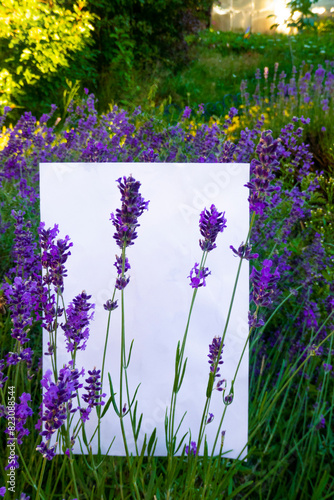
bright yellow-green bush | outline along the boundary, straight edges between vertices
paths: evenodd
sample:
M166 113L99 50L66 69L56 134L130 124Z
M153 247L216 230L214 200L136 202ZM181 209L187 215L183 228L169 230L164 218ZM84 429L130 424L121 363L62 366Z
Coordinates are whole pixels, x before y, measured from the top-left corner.
M71 10L66 8L56 1L43 3L37 0L2 0L0 7L0 107L7 105L17 105L19 97L26 88L35 84L40 78L69 65L69 55L77 51L82 50L90 39L93 28L92 24L94 16L84 9L86 1L80 0L74 3Z

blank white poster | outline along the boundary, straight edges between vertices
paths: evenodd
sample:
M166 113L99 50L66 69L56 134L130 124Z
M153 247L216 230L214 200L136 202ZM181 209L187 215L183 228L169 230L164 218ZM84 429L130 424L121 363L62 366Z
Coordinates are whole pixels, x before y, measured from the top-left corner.
M206 286L198 289L187 340L185 355L188 359L186 373L177 401L176 425L186 412L178 437L190 431L192 440L196 441L206 396L206 390L210 368L208 361L209 347L215 337L222 337L239 263L229 246L237 247L246 239L249 227L248 189L244 186L249 180L249 164L88 163L40 164L41 219L49 228L58 223L61 238L68 234L72 242L71 255L65 264L69 274L65 280L64 298L67 305L84 290L91 296L95 309L86 350L77 352L76 367L85 369L85 379L94 367L101 369L108 314L102 306L113 294L116 277L115 258L121 251L113 237L115 230L109 216L121 206L117 178L131 175L141 183L140 193L150 204L139 219L138 237L126 251L130 266L130 281L124 291L125 303L125 329L127 352L134 338L132 354L128 373L131 395L141 383L137 394L138 413L144 413L138 444L156 428L158 441L155 453L158 457L166 455L164 423L166 408L169 407L174 377L176 343L183 338L193 291L189 278L191 268L201 260L199 222L200 212L214 204L219 212L225 212L226 227L216 240L217 247L208 254L206 265L211 272L206 281ZM249 284L248 261L243 261L222 355L221 375L227 382L227 394L248 334ZM225 432L223 452L230 458L245 457L248 437L248 351L247 347L236 379L233 403L228 406L222 428ZM117 402L119 389L121 322L121 306L112 312L103 389L108 398L110 394L107 372L111 375ZM110 443L114 439L109 455L125 455L119 420L111 405L101 424L102 452L106 453ZM215 419L205 427L210 452L224 407L221 392L214 390L210 410ZM71 359L60 332L57 343L58 370ZM130 452L135 452L129 417L124 421ZM97 420L93 410L85 428L89 439ZM44 356L43 370L50 368L50 356ZM44 331L43 352L47 350L48 335ZM73 453L82 453L77 439ZM92 441L93 454L97 452L97 438ZM120 300L119 290L115 296Z

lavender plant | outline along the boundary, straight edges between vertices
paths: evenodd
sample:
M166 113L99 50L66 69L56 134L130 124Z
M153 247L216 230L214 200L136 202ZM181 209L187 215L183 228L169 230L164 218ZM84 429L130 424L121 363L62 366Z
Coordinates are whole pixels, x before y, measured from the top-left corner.
M149 201L145 201L139 191L141 184L130 175L129 177L118 178L119 189L121 193L121 209L117 209L115 213L112 213L110 219L116 230L114 237L118 246L122 251L121 256L116 256L115 268L116 266L118 276L115 285L115 289L121 290L121 309L122 315L121 338L120 369L119 404L118 408L115 400L113 398L113 405L118 416L119 416L123 441L126 454L129 461L130 455L126 439L123 419L129 414L132 428L137 456L139 452L137 441L142 418L141 414L138 423L136 419L137 401L135 400L139 385L135 392L134 396L130 395L129 384L127 370L129 364L133 342L132 341L129 353L126 353L125 334L125 313L124 290L131 279L124 274L131 268L126 253L126 247L134 244L134 240L138 237L136 231L139 226L138 219L148 207ZM105 356L108 339L110 322L108 318L108 324L102 368L102 375L105 361ZM124 402L123 381L125 381L126 391L126 399L127 403ZM110 382L110 386L112 397L114 396L110 374L108 374ZM109 311L109 319L111 312ZM136 492L139 497L138 490Z
M184 334L182 340L182 344L179 340L177 347L175 361L175 372L170 407L166 411L165 424L166 444L168 459L167 482L171 483L171 479L173 463L173 458L184 442L186 435L182 437L179 443L177 443L177 434L181 423L179 423L176 429L175 415L178 391L180 391L186 368L187 362L187 357L184 361L184 355L191 317L198 289L198 288L206 285L205 279L210 273L208 269L205 265L209 252L216 248L216 239L219 233L223 231L226 227L225 213L218 212L217 208L212 204L210 210L204 209L200 215L199 225L200 233L204 239L199 239L199 245L203 252L200 264L196 263L189 275L191 287L194 289L191 301L188 317ZM168 494L171 494L169 489Z
M167 125L136 110L132 116L114 106L108 114L98 117L93 96L88 94L80 106L71 106L64 124L48 125L55 118L55 107L38 121L27 112L12 129L5 130L1 152L1 248L6 264L2 267L0 372L1 400L0 412L5 429L10 429L6 407L8 390L14 383L17 388L15 415L17 435L22 443L17 445L13 463L17 472L17 497L28 494L35 498L120 498L126 496L160 498L172 489L174 498L213 498L257 495L260 489L268 498L293 498L328 497L334 486L334 478L327 464L331 463L333 408L333 263L330 231L322 231L314 215L322 181L315 170L312 155L303 139L303 128L312 126L312 116L296 117L279 132L279 141L263 131L267 117L258 119L253 129L244 125L237 142L229 133L238 115L232 109L225 127L217 123L192 125L189 113L176 124ZM177 440L173 415L185 365L183 345L188 337L186 333L177 350L177 376L167 419L170 433L167 437L171 457L180 444L183 451L180 458L158 459L131 456L125 461L99 456L97 461L89 449L91 436L86 436L85 423L95 412L97 416L96 434L105 411L116 406L120 422L129 415L137 431L139 422L134 418L135 398L127 393L127 362L125 335L121 357L123 384L122 400L116 402L112 383L107 400L103 388L105 356L100 367L90 367L86 379L80 367L76 367L76 352L87 343L89 349L88 329L92 311L87 292L80 294L67 306L63 302L65 266L71 248L69 238L58 239L58 227L46 229L38 221L38 163L54 161L148 161L156 162L171 161L217 162L251 161L250 202L252 208L251 233L237 249L230 249L241 259L260 259L251 272L252 286L249 320L250 364L250 424L248 462L231 461L218 454L210 457L204 446L203 458L199 453L207 425L214 425L209 403L204 408L200 437ZM109 332L111 312L118 306L116 293L124 294L128 281L129 263L124 249L133 242L137 227L136 214L147 208L134 183L119 179L121 194L131 191L129 212L123 206L111 217L122 253L116 257L117 288L106 304ZM224 334L213 331L213 339L208 351L208 398L223 395L224 413L233 402L234 384L238 373L224 375ZM324 76L319 70L313 81L304 75L290 85L287 96L283 77L279 80L277 102L292 102L300 92L310 99L305 106L330 88L329 70ZM212 251L225 218L214 206L202 213L200 222L202 254ZM194 296L211 284L205 257L195 264L188 277ZM41 372L41 325L48 332L51 372ZM57 368L57 336L64 333L69 351L67 366ZM35 427L41 398L38 380L44 384L46 401L39 417L45 424L43 440ZM77 457L71 452L75 440L87 449L87 456ZM59 456L48 437L58 434ZM217 444L224 440L224 428L218 422ZM7 434L1 433L1 446L5 449ZM1 487L0 493L10 498L9 488ZM317 104L325 108L332 106L330 101ZM5 456L2 469L9 464ZM260 90L256 97L263 103Z

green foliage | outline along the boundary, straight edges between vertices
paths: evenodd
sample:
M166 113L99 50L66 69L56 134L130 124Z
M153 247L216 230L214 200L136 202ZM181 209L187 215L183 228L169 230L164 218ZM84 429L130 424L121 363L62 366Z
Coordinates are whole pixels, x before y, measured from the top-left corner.
M293 65L298 66L304 60L315 65L323 63L325 59L330 59L334 58L334 47L328 34L300 33L294 36L274 33L269 35L267 34L254 33L247 37L243 34L231 32L221 32L210 29L199 33L201 34L196 46L205 48L211 51L216 51L223 56L234 55L244 55L248 53L257 54L261 55L261 64L271 66L276 62L280 62L280 68L283 68L285 72L289 73ZM191 40L195 41L194 36Z
M114 3L107 0L88 0L88 6L91 12L97 16L94 23L95 29L93 35L97 70L101 76L97 92L102 94L110 103L110 95L122 104L127 104L132 99L128 96L137 86L134 71L143 66L150 72L159 61L168 66L172 67L179 66L188 60L188 47L185 41L185 34L209 24L212 0L171 0L167 2L163 0L120 0Z
M93 29L92 23L94 16L84 9L86 3L82 0L71 5L71 10L60 3L51 1L44 3L34 0L3 0L0 7L0 108L6 105L17 106L22 105L22 96L40 80L48 80L62 68L69 68L69 57L76 52L83 50L90 39L90 33Z
M180 108L186 105L195 106L204 102L209 113L217 116L226 114L229 107L241 105L240 84L242 79L247 80L248 84L247 91L252 95L255 90L257 82L255 75L257 67L263 72L264 67L268 67L270 78L274 73L275 62L279 62L278 75L283 71L287 74L286 82L292 75L293 65L298 70L303 61L307 62L303 70L308 71L312 63L316 67L327 59L334 60L334 47L331 33L298 33L295 37L282 34L264 34L254 33L247 37L240 33L228 32L221 32L211 29L202 31L195 35L188 35L186 39L191 48L191 62L176 71L165 67L154 69L150 68L146 73L136 75L136 81L144 88L154 81L158 82L158 90L156 96L157 104L171 95L174 104ZM139 92L133 96L133 103L141 104L145 97L144 93ZM269 128L275 127L275 134L279 131L282 124L274 122Z
M209 25L212 0L202 0L198 2L194 0L172 0L168 2L164 0L120 0L114 3L107 0L88 0L89 10L98 16L95 25L94 39L99 53L98 64L103 65L113 62L114 55L120 51L123 44L127 46L129 37L134 42L133 53L137 58L147 60L153 56L164 59L173 53L176 44L182 40L185 33L191 30L199 19ZM127 33L128 36L119 38L119 33Z
M334 31L334 18L330 17L326 17L326 18L321 19L316 22L316 27L317 31L319 34L328 33L333 33Z
M295 12L299 12L304 16L312 15L311 9L312 5L318 2L318 0L290 0L287 4L287 5L290 9L292 16Z
M318 2L318 0L291 0L286 4L290 9L291 13L288 24L289 27L295 27L302 31L307 28L315 28L315 22L318 16L311 11L312 5ZM301 13L300 17L295 21L293 17L295 13Z
M36 112L46 111L51 103L60 102L67 80L77 82L102 96L107 105L114 99L123 104L131 103L133 91L138 90L135 73L141 67L151 68L159 61L172 68L188 61L188 48L184 34L209 25L212 0L174 0L167 2L163 0L121 0L114 2L107 0L78 0L74 2L67 0L49 0L45 3L34 0L5 0L0 7L0 107L10 105Z

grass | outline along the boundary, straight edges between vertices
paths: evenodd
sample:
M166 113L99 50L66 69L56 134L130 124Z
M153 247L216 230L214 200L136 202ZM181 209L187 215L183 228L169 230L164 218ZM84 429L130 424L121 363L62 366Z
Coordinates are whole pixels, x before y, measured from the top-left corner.
M157 85L156 101L157 107L170 96L173 104L181 109L186 105L195 106L201 103L208 104L216 104L215 114L219 116L227 111L232 104L240 103L240 84L243 79L248 80L251 93L256 88L255 73L259 67L263 75L264 66L269 68L269 74L273 74L275 62L279 62L279 72L284 71L290 77L294 65L298 69L304 60L306 62L305 70L312 65L323 64L326 59L334 60L334 45L332 41L332 33L315 34L311 33L303 33L293 36L278 34L266 35L254 33L246 39L242 33L218 32L211 29L188 37L190 49L188 56L189 62L181 65L176 69L168 69L160 64L135 67L131 85L126 89L123 82L117 81L117 74L105 72L102 76L96 94L99 100L99 111L105 111L112 100L132 109L143 102L153 84Z

